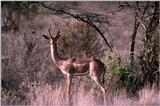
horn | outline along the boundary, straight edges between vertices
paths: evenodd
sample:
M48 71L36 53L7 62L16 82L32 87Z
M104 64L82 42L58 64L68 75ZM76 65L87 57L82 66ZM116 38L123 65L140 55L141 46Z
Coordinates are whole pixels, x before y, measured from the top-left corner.
M60 30L59 30L55 38L53 39L57 40L58 40L58 39L61 35L60 34Z
M50 37L46 36L48 35L43 35L44 38L48 40L50 40Z

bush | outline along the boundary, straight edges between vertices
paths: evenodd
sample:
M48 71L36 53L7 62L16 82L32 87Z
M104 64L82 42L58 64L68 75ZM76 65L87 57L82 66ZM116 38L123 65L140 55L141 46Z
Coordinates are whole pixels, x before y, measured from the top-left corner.
M141 90L143 83L142 76L138 75L134 70L135 70L135 64L136 64L135 62L131 62L131 60L125 67L121 61L120 55L119 57L118 54L109 54L106 60L107 60L108 68L107 67L108 72L111 76L112 82L114 78L116 83L116 85L115 83L117 89L122 88L120 89L125 89L129 97L130 96L135 96L137 95L139 90Z

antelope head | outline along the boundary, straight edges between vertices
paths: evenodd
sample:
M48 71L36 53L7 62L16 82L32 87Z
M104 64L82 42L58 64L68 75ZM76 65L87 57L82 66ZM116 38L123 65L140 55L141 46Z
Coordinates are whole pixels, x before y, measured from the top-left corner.
M60 31L59 30L54 38L51 34L51 26L48 31L49 32L49 36L47 35L43 35L44 38L50 41L51 44L53 44L59 39L60 35Z

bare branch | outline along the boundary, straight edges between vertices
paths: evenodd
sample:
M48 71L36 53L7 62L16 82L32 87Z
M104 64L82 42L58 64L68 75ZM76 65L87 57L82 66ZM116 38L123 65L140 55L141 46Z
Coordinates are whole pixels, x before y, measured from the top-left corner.
M48 9L54 12L54 15L67 15L75 19L86 23L96 30L102 37L112 53L112 49L107 40L103 34L100 30L94 23L101 23L99 24L104 23L110 24L110 22L105 18L97 14L91 13L86 13L88 12L82 13L78 13L74 14L66 11L62 9L54 8L51 7L46 5L46 4L42 2L41 4L40 4L43 8Z
M144 28L145 31L146 29L146 27L139 17L137 17L135 18L139 21L140 25Z

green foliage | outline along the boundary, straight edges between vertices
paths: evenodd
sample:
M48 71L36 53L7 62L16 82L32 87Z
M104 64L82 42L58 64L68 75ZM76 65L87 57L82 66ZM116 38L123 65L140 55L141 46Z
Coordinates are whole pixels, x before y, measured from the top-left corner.
M129 62L126 67L125 67L121 61L121 59L118 55L114 55L113 57L113 55L109 55L107 59L108 65L108 69L112 74L112 75L116 76L120 76L126 78L124 79L128 78L128 77L131 71L132 73L134 66L134 64L130 62Z
M134 64L132 63L128 63L126 67L123 66L123 67L119 69L120 73L118 74L119 78L118 82L117 80L118 86L118 87L125 88L128 93L133 93L134 91L132 90L136 90L138 89L133 89L137 86L135 85L137 80L135 75L134 74L133 69L134 71Z
M108 73L110 73L112 76L112 78L116 78L116 79L115 83L116 81L117 88L124 88L126 91L128 95L132 96L134 95L135 97L137 93L138 95L138 91L142 88L143 84L143 81L142 76L136 75L134 71L135 66L135 62L131 62L131 61L126 65L123 64L121 60L120 56L113 54L109 54L107 58L108 69L107 67Z
M116 87L119 89L125 89L128 95L128 96L132 97L133 96L138 96L138 91L139 91L147 85L150 85L156 83L158 86L159 82L159 75L158 71L154 72L153 68L152 70L144 72L142 71L140 74L140 69L137 69L139 70L137 73L136 69L137 71L136 67L135 66L137 65L136 62L130 61L129 62L127 65L124 65L121 60L120 56L119 56L116 54L109 54L107 58L107 64L108 68L107 69L108 73L106 74L111 74L113 80L114 77L116 80ZM146 64L144 64L144 63L148 61L145 61L143 60L143 65L145 69L146 68ZM155 67L152 63L148 64L153 66L148 67L150 70L150 68ZM142 62L141 60L140 62Z

